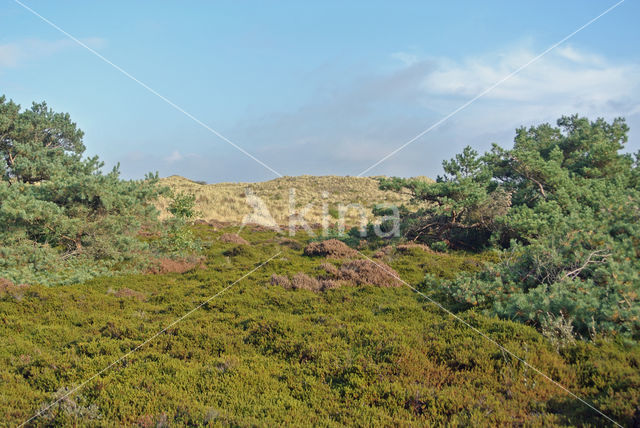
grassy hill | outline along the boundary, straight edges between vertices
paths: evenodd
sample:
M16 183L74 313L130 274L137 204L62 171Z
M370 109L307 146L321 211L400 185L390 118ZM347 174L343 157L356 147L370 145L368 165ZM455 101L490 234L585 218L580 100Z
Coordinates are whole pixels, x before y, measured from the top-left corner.
M241 234L246 243L227 234L236 230L199 225L193 228L206 247L203 265L187 272L98 278L84 284L56 287L0 287L0 425L12 426L22 422L127 353L137 350L29 423L33 426L346 426L432 426L440 423L455 426L604 426L608 421L404 286L386 288L375 275L370 277L375 284L359 283L356 275L323 291L306 290L304 286L283 287L273 278L324 278L328 272L341 273L358 255L349 254L336 258L304 255L307 238L301 234L292 239L261 229L245 228ZM487 317L470 310L460 316L619 422L631 425L640 397L640 353L636 344L602 338L565 344L560 348L529 326ZM376 250L362 250L370 257L387 264L413 285L421 288L425 272L445 279L460 271L481 269L485 254L437 253L418 246L399 246ZM220 295L202 304L254 268L259 269ZM171 324L199 305L203 306L178 323ZM259 265L276 254L275 258L263 267Z
M247 202L247 189L263 200L276 224L281 225L288 225L290 209L290 189L295 189L295 206L298 210L312 203L311 208L306 211L305 218L309 224L321 223L323 215L323 204L326 204L330 215L336 218L339 204L359 204L364 207L367 218L371 219L371 208L376 204L386 203L398 205L409 201L409 195L401 195L395 192L379 190L377 180L367 177L316 176L303 175L295 177L285 177L258 183L229 183L201 184L179 176L173 176L161 179L161 184L166 185L179 192L194 194L196 198L196 208L200 213L200 218L207 221L229 222L237 224L242 222L244 217L252 212L252 208ZM352 226L358 226L360 219L358 210L352 209L347 211L346 224ZM159 206L166 217L167 200L162 200Z

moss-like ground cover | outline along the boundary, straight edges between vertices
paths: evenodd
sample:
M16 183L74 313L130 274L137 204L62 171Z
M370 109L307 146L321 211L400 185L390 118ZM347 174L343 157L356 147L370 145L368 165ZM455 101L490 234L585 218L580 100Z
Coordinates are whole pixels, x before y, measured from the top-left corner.
M206 245L206 267L182 274L121 276L95 279L85 284L55 287L32 286L0 293L0 425L18 425L71 388L78 385L279 251L275 259L237 284L43 414L29 423L35 426L278 426L333 426L532 425L566 425L603 426L608 421L407 288L343 287L317 293L305 290L286 290L270 283L271 275L313 274L326 259L305 257L300 249L271 232L245 229L242 234L252 245L225 244L216 238L231 231L199 226L195 230ZM467 312L460 316L622 424L631 424L640 399L640 351L636 345L609 338L580 341L558 350L532 327ZM458 270L481 269L481 255L443 254L411 249L384 259L410 283L418 286L426 273L447 279Z

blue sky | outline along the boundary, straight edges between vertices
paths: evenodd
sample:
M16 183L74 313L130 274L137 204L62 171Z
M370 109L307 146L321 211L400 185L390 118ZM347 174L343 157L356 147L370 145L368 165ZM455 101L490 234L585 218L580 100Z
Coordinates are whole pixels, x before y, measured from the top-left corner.
M610 1L360 2L85 2L77 1L55 2L27 0L23 2L283 175L357 174L615 3ZM46 100L55 110L68 112L84 131L88 154L98 154L109 166L119 161L125 178L139 178L149 171L158 171L163 176L178 174L207 182L267 180L276 176L11 0L0 0L0 92L26 107L33 101ZM509 147L516 127L553 121L563 114L579 113L593 118L625 116L632 129L628 150L640 150L640 25L640 4L633 0L627 1L518 74L367 174L437 176L441 162L469 144L483 151L494 141Z

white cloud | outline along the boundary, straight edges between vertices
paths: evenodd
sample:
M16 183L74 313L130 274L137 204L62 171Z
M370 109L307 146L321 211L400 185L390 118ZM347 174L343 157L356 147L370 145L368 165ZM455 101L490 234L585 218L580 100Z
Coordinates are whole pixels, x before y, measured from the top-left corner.
M576 63L590 63L596 65L602 65L606 64L606 60L603 56L595 54L577 50L573 46L569 45L564 45L566 46L561 46L555 49L555 53L558 55Z
M404 64L406 66L410 66L416 63L419 59L417 55L405 52L399 51L401 52L396 52L392 54L391 55L392 58L397 60Z
M245 119L232 134L240 141L251 141L261 158L285 174L323 174L327 173L356 174L373 164L463 104L534 58L538 53L522 45L500 55L488 54L455 60L451 58L421 58L398 51L390 56L396 66L386 72L360 76L347 85L329 91L294 110ZM544 56L436 128L369 172L373 174L408 175L438 175L441 161L451 157L467 144L481 151L488 149L493 141L509 147L516 128L547 122L554 124L560 116L577 113L590 118L603 117L608 120L618 116L627 116L632 130L629 149L636 150L640 147L632 147L635 126L640 125L640 65L631 63L616 63L602 56L567 45Z
M184 157L178 150L174 150L169 156L165 157L165 159L166 161L171 163L178 162L184 159Z
M538 104L553 106L560 104L572 106L575 111L596 110L603 113L610 110L612 104L623 102L634 102L633 92L637 94L640 82L640 67L636 64L614 64L597 55L578 50L570 45L550 52L489 92L483 98L491 100L509 101L531 105ZM437 69L425 76L422 88L425 94L451 97L470 98L480 93L535 57L535 53L525 49L518 49L505 55L468 59L459 62L443 59L437 61Z
M577 114L591 118L603 117L608 120L621 116L626 117L631 128L629 150L639 149L635 138L640 127L640 63L617 63L597 54L566 45L547 54L479 99L474 104L452 117L445 125L456 124L448 129L444 126L434 132L430 139L448 140L468 143L482 149L488 147L489 139L509 145L504 136L513 136L513 128L548 122L554 124L556 119L563 115ZM421 97L444 116L531 60L536 54L529 49L519 48L502 55L488 55L455 61L445 58L434 61L437 65L434 71L426 74L420 86ZM413 144L423 144L419 141Z
M392 66L361 74L346 82L325 81L319 86L318 95L291 110L246 117L227 133L233 141L237 141L262 160L284 174L358 174L478 94L535 57L537 52L521 45L500 55L486 54L461 59L406 57L400 52L387 57ZM615 62L604 56L570 46L565 46L551 52L430 132L367 173L407 176L426 175L434 177L441 172L441 161L452 157L468 144L480 151L488 149L493 141L508 147L513 139L515 128L548 122L553 124L559 116L577 113L590 118L603 117L608 120L618 116L626 116L631 128L629 150L640 150L636 127L640 129L640 64ZM209 154L198 157L175 150L167 156L154 155L145 160L146 169L159 169L164 176L176 173L208 181L269 179L274 177L252 161L235 155Z

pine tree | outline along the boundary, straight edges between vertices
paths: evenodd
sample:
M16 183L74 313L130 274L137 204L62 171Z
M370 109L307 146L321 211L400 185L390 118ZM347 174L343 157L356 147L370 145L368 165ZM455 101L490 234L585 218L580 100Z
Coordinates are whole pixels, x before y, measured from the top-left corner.
M503 261L478 274L461 276L455 283L435 285L462 308L477 307L502 316L539 324L548 316L568 318L580 335L595 331L618 332L640 338L640 214L639 157L620 152L627 140L628 127L622 118L609 123L600 118L593 122L577 116L559 118L556 128L547 124L517 130L513 148L508 150L494 145L491 151L481 156L469 148L450 161L443 163L446 175L430 185L401 179L382 180L383 188L409 189L417 200L430 202L431 208L407 215L405 231L408 237L421 239L428 243L443 242L454 248L479 249L494 247L502 249Z
M16 282L68 283L80 281L95 275L107 273L115 269L134 269L143 265L149 258L150 246L137 236L141 228L153 229L159 226L154 200L167 190L158 186L157 175L148 175L144 180L128 181L120 179L118 166L106 174L102 174L103 163L96 157L84 157L83 133L66 113L56 113L43 102L21 112L19 105L0 96L0 225L0 277Z

